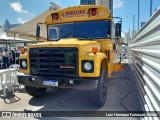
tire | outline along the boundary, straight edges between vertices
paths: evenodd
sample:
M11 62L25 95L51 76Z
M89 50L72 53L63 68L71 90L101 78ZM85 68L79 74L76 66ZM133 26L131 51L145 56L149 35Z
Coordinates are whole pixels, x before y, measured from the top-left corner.
M98 85L95 91L95 97L96 95L95 99L96 97L95 102L96 106L101 107L105 104L107 95L107 79L106 70L104 69L101 70L101 76L100 74Z
M45 95L47 88L39 88L37 87L25 86L25 89L28 94L34 97L39 97Z

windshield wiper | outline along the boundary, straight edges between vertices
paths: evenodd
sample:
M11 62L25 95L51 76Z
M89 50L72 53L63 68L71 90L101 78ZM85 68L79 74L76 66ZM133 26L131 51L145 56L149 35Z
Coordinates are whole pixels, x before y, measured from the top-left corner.
M65 38L71 34L73 33L71 32L59 38L57 41L63 38Z
M86 39L93 40L86 37L87 36L80 35L75 35L78 36L82 37Z

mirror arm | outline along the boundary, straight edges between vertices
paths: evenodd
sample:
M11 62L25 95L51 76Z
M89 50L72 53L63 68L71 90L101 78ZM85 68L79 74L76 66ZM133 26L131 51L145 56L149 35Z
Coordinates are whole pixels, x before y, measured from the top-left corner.
M40 25L44 24L46 23L42 23L40 22L38 23L37 24L37 28L39 28L40 30ZM41 36L37 36L37 29L36 30L36 37L37 41L39 41L39 37ZM39 32L39 34L40 34L40 33Z
M114 19L120 19L119 23L122 23L122 18L120 17L111 17Z
M45 23L38 22L37 25L40 25L45 24Z

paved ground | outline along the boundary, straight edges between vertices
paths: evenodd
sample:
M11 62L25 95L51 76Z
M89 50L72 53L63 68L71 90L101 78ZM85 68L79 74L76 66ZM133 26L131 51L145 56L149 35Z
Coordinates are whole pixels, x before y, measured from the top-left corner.
M0 111L12 111L10 110L17 111L126 111L126 109L130 111L138 111L140 110L139 105L138 97L137 97L133 79L128 66L126 65L124 70L122 72L118 72L113 74L114 78L113 79L109 79L109 85L107 93L108 93L107 100L105 104L102 108L98 108L94 106L94 102L93 101L94 97L92 93L90 92L80 91L76 90L57 90L49 89L44 97L38 98L34 98L25 93L24 87L16 92L15 96L9 95L9 96L5 98L1 97L0 100ZM121 117L123 118L113 117L98 117L100 118L94 117L56 117L52 118L48 117L42 118L36 118L32 117L34 118L22 118L24 119L31 119L29 120L36 119L43 119L66 120L70 120L75 119L79 120L86 119L86 120L95 119L101 120L106 119L117 120L122 119L129 120L127 119L133 120L137 120L138 118L133 117L127 118ZM15 118L11 118L16 120L23 119L21 118ZM3 120L8 119L10 118L3 118ZM96 114L96 112L90 114L92 114L92 115Z

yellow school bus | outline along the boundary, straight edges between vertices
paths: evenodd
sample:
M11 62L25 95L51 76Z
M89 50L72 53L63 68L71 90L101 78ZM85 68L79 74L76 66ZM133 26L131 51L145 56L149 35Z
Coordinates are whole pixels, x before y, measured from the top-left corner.
M43 96L46 92L47 88L51 87L56 88L67 88L85 90L92 90L94 95L94 100L96 104L101 107L105 104L106 98L107 93L108 79L112 77L112 73L123 69L123 64L115 62L116 47L116 43L120 42L121 25L121 21L115 24L114 25L113 18L109 10L101 6L89 5L85 6L76 6L58 10L54 12L47 16L44 23L37 23L36 37L38 41L40 34L41 24L45 24L47 31L47 41L29 45L27 51L23 54L20 55L20 71L22 74L18 75L18 79L19 83L25 85L26 92L30 95L36 97Z

